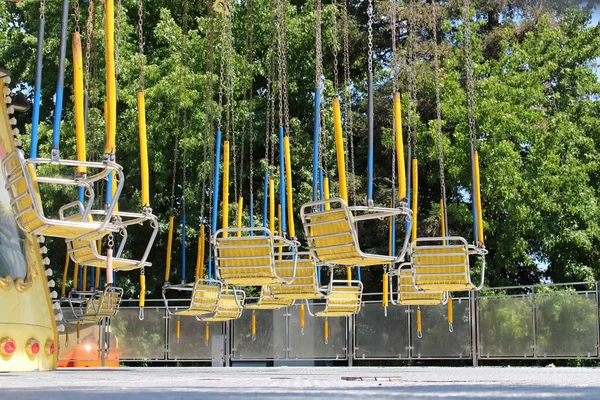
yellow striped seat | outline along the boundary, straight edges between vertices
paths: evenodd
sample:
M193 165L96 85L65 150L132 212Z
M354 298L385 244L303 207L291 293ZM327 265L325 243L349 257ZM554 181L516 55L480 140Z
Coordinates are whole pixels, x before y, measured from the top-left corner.
M297 254L295 279L289 284L270 285L271 294L276 297L281 299L302 300L321 299L324 295L319 291L317 275L317 268L314 259L311 259L309 253L303 252ZM293 261L289 260L277 260L275 261L278 274L290 282L293 276Z
M219 278L228 284L236 286L262 286L287 282L277 272L275 264L275 248L284 259L292 259L296 246L295 242L278 237L274 237L269 230L262 228L232 228L218 230L214 237L215 262ZM243 236L237 237L238 231Z
M414 241L411 247L411 259L412 267L415 272L415 282L418 287L424 290L435 291L452 291L471 290L474 286L470 283L469 270L469 253L468 244L464 241L450 239L448 245L440 244L434 244L420 245L419 243L431 238L421 238Z
M87 323L99 323L103 318L107 317L109 318L115 316L119 308L122 299L123 289L119 288L107 288L104 292L89 299L87 303L85 314L81 315L81 321Z
M185 316L195 316L214 313L217 309L221 297L222 285L211 285L205 283L201 280L194 284L190 305L188 309L177 311L173 314Z
M40 197L37 173L35 167L25 161L22 151L17 149L6 156L2 163L2 171L6 180L6 188L9 194L11 206L14 212L16 220L21 229L30 234L43 235L71 240L96 233L102 230L103 224L99 222L64 221L46 218L43 211L43 204Z
M295 300L289 299L280 298L272 296L269 290L269 287L263 286L261 290L261 295L259 299L256 303L250 304L245 306L245 308L250 309L278 309L291 306Z
M398 305L438 305L446 302L446 294L443 292L421 291L417 290L414 286L412 272L410 269L400 269L399 273L398 288Z
M76 263L83 266L88 266L100 268L106 268L106 257L98 253L97 247L95 239L91 241L88 239L82 240L68 241L67 244L71 259ZM138 260L134 260L117 257L113 257L113 271L128 271L151 266L151 263L146 261L142 262Z
M348 266L369 266L386 264L397 261L397 257L365 253L360 249L355 226L356 221L378 218L401 214L400 209L386 209L376 208L370 215L353 218L352 211L342 199L333 198L327 200L308 203L301 208L301 215L310 251L320 264L324 264ZM330 206L330 210L320 210L321 205L326 203ZM369 212L369 208L357 207L363 211Z
M359 281L350 281L352 285L351 286L347 286L348 281L333 281L330 283L327 297L326 306L324 310L315 314L316 317L345 317L360 312L363 286Z
M239 318L243 311L243 306L245 298L244 292L236 289L224 289L219 299L216 312L210 317L205 318L201 317L199 318L203 321L210 322L221 322Z

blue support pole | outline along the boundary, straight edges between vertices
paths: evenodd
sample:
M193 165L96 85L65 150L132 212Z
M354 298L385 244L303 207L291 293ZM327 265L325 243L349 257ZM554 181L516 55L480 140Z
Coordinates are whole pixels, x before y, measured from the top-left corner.
M269 190L269 173L267 168L265 171L264 192L263 214L263 226L264 228L268 228L268 220Z
M63 0L62 9L62 15L60 39L60 47L58 73L58 80L56 94L53 131L52 142L52 148L53 152L58 153L60 140L60 127L62 112L63 101L64 79L66 54L67 34L69 11L69 0Z
M38 38L36 60L35 90L32 120L31 145L30 148L30 158L37 158L39 123L40 115L41 93L42 72L43 62L43 49L45 25L45 18L40 16L38 28Z
M112 197L113 177L113 172L110 172L107 178L106 191L105 198L105 202L107 205L112 203Z
M83 289L83 284L84 286L83 279L83 266L81 265L79 265L78 269L78 273L80 278L78 282L78 290L82 291Z
M182 214L182 274L181 281L182 279L182 284L184 284L186 280L186 213L185 210Z
M220 176L220 166L221 148L222 134L220 130L218 130L216 140L216 149L215 153L214 174L213 199L213 206L211 226L211 236L216 232L218 212L218 200L219 196ZM212 273L213 263L212 257L209 257L209 279L212 279ZM209 247L209 254L213 254L212 253ZM215 272L215 278L216 276L216 270Z
M368 172L367 203L369 207L374 207L373 196L373 189L374 149L374 141L373 100L373 80L372 71L368 71L368 144Z
M282 232L280 235L284 236L287 231L286 210L286 197L285 174L284 151L284 129L281 125L279 128L279 140L280 162L280 194L281 214L281 218Z
M319 170L319 147L320 125L320 88L315 88L315 119L314 124L313 147L313 191L312 193L313 201L317 201L319 198L318 192Z
M250 193L250 203L249 207L250 219L250 227L253 228L254 226L254 205L253 207L254 201L254 197L253 193ZM251 237L252 236L254 235L252 230L250 233Z
M359 266L357 266L357 278L359 281L363 281L361 279L361 267Z
M90 268L91 280L91 286L92 288L96 288L95 275L95 268L97 267L92 267Z

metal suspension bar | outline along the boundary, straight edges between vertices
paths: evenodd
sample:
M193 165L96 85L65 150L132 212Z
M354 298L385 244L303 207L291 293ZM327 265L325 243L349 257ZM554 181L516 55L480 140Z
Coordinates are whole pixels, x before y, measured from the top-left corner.
M82 47L80 34L76 31L72 36L73 69L74 71L74 103L75 113L76 139L77 161L86 161L87 157L86 152L85 131L84 98L83 66L82 55ZM85 166L77 166L77 173L82 175L87 173L87 169Z
M169 224L168 237L167 246L166 267L164 281L165 282L169 282L170 274L171 263L172 245L173 237L174 221L174 217L170 215L169 220Z
M40 115L41 93L43 58L43 48L45 28L45 17L41 14L38 25L38 37L36 59L35 87L34 102L32 120L31 144L30 147L30 158L37 158L39 123Z
M396 144L397 164L399 180L398 183L398 199L402 200L407 197L406 176L406 168L404 154L404 147L402 131L401 97L399 93L394 93L394 117Z
M230 147L230 143L227 139L224 143L223 166L223 190L222 213L222 228L226 230L229 226L229 174L229 163ZM228 232L224 232L224 237L228 236Z
M66 49L67 39L66 35L68 27L69 7L69 0L63 0L62 9L61 29L60 38L60 43L58 79L56 92L54 118L52 142L52 152L51 157L57 161L59 157L60 134L64 89L64 77L65 69Z
M340 197L348 204L348 197L347 184L345 160L343 135L342 130L342 126L340 104L339 98L333 98L333 107L334 127L337 163L340 189Z
M182 284L184 284L186 280L186 239L187 217L185 209L182 214L182 269L182 273L181 280Z
M141 181L142 203L142 208L150 207L150 198L149 175L148 149L147 142L146 118L145 101L145 97L144 92L141 91L137 93L138 115L138 122L140 153Z
M295 227L293 209L292 181L291 158L290 145L288 136L284 136L284 150L286 175L287 205L287 209L289 229L289 238L296 238L295 231Z
M285 167L285 162L284 139L284 130L283 126L279 126L279 141L280 163L280 194L281 216L281 221L282 229L280 233L281 236L284 236L287 231L286 212L286 190Z
M412 177L413 185L412 214L413 212L412 219L412 241L416 240L417 236L417 222L418 200L418 162L416 158L412 160Z
M320 125L320 89L318 86L315 90L315 119L314 123L313 146L313 189L312 193L313 201L319 200L319 156L319 147Z
M369 207L374 207L373 194L373 189L374 149L374 125L373 112L374 114L373 106L373 75L371 70L368 71L368 144L368 172L367 203Z
M250 193L249 208L250 219L249 224L250 222L250 227L253 228L254 226L254 197L253 193ZM254 237L254 233L251 231L250 235Z

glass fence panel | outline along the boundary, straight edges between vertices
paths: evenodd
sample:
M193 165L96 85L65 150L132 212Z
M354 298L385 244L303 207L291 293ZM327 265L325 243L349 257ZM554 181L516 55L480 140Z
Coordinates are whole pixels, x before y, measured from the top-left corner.
M100 366L99 338L100 330L98 324L81 324L78 336L76 323L62 323L65 327L65 331L60 333L58 339L59 346L58 349L58 367L91 367ZM64 315L68 318L70 316Z
M221 351L222 346L222 342L211 340L216 336L222 336L222 323L209 323L207 333L207 323L199 321L194 317L190 316L184 316L180 317L172 315L168 319L168 347L167 358L171 360L211 360L213 356L213 352L212 345L217 345ZM177 323L178 319L180 327L179 338L177 338Z
M382 358L406 358L409 356L408 351L409 342L407 308L403 306L391 306L387 308L387 316L385 316L384 309L379 303L372 303L368 304L364 304L360 312L356 317L355 332L355 356L357 359Z
M542 357L561 356L568 357L589 357L598 355L598 309L595 292L579 294L575 292L563 292L548 294L536 294L536 326L537 356Z
M290 312L289 325L289 336L290 350L289 357L292 359L342 359L346 358L347 318L328 318L329 332L329 338L326 340L324 335L325 331L325 318L311 317L306 308L305 315L305 327L303 333L300 324L300 317L299 304L289 308ZM316 313L324 309L324 305L311 305L311 312Z
M111 352L116 352L121 360L142 360L165 359L165 309L156 307L146 307L144 320L139 321L139 308L125 308L121 307L119 311L111 321L111 329L116 339L115 341L111 342Z
M256 324L256 334L254 338L252 336L252 310L247 310L242 314L241 318L233 322L233 340L232 351L234 359L280 359L286 357L286 308L276 310L255 310Z
M533 302L530 296L503 296L498 297L478 297L479 327L479 340L480 358L495 357L534 357L534 351Z
M413 348L412 358L444 358L449 357L466 358L470 358L470 332L469 303L468 299L453 299L453 332L450 332L448 322L447 305L425 306L421 306L422 326L422 336L420 339L417 334L417 307L411 305L411 329Z

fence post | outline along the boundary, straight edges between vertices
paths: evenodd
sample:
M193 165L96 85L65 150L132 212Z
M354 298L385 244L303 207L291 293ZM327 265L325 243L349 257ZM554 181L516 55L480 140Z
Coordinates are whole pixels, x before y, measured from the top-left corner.
M346 348L348 360L348 366L351 367L353 366L353 355L354 345L353 347L354 341L354 324L356 320L354 315L350 315L347 319L347 328L346 339L347 343L346 344Z
M597 321L597 325L599 320L598 316L600 305L599 295L600 293L599 281L596 281L595 285L596 295L596 310L597 316L596 314ZM600 357L600 326L597 326L597 352L597 356Z
M477 349L478 345L477 336L477 320L478 316L477 307L477 291L470 291L469 294L471 327L472 363L472 367L478 367L478 353Z
M533 357L537 359L537 351L538 347L537 340L537 304L535 290L535 286L531 286L532 300L532 313L533 319L532 323L533 329Z

